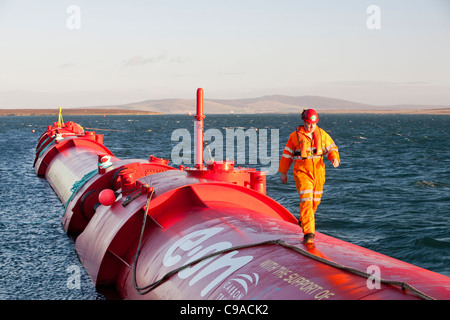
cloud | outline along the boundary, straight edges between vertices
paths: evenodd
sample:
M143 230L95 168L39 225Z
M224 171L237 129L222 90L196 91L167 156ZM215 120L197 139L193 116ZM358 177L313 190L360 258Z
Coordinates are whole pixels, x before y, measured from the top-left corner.
M177 63L182 64L187 63L191 61L191 58L187 57L177 56L172 58L171 57L170 62L175 63Z
M137 55L130 58L124 61L123 61L122 65L124 68L131 67L143 66L149 64L154 64L160 62L166 61L170 63L183 64L187 63L191 61L191 57L176 56L172 57L167 54L168 53L164 51L158 55L151 57L146 57L142 55Z
M77 66L77 64L75 63L65 63L58 66L60 68L68 68Z
M144 66L142 65L157 63L165 60L168 59L167 53L166 52L162 52L162 53L156 56L151 57L147 58L142 55L137 55L132 57L128 59L123 62L123 67L129 67Z

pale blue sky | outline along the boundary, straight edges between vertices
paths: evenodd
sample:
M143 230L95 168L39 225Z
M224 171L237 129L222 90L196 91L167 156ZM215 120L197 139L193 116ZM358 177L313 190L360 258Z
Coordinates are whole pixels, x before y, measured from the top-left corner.
M379 105L402 104L425 104L450 105L450 0L396 0L384 1L346 0L290 1L286 0L188 1L163 0L159 1L0 0L0 108L65 107L119 104L151 99L172 98L194 98L196 88L203 86L206 98L243 98L274 94L300 95L320 95ZM365 23L371 15L366 10L371 4L380 7L380 29L370 30ZM66 9L75 4L80 10L80 29L70 30L66 22L73 17Z

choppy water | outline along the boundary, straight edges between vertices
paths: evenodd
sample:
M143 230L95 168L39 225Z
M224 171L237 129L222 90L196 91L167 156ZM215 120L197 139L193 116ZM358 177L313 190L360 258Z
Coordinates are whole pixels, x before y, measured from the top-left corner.
M450 116L396 115L321 115L320 126L331 135L340 149L342 165L336 169L327 163L327 180L322 201L316 214L316 230L321 232L442 274L450 276ZM0 299L105 299L103 295L97 292L78 259L73 242L65 233L59 220L61 204L47 182L36 177L33 167L35 148L38 138L57 117L0 117L0 178ZM118 131L104 131L104 143L119 158L147 158L149 154L170 159L172 149L178 142L171 141L172 132L179 128L186 128L194 135L193 116L168 115L164 116L74 116L65 118L79 123L86 128L114 129ZM205 120L205 129L213 128L221 130L225 136L225 128L240 128L279 129L279 150L283 149L289 134L296 127L298 119L290 115L208 115ZM298 217L299 204L292 176L287 185L280 183L278 175L267 176L267 193ZM66 269L74 265L80 267L81 277L80 289L72 289L67 284L70 275Z

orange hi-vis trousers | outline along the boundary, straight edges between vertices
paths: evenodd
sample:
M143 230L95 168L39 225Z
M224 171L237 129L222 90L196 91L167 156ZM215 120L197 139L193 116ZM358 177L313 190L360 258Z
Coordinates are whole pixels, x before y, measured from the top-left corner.
M320 134L321 148L323 151L323 155L315 155L317 149L313 138L304 131L303 125L291 134L281 157L278 171L282 173L287 173L293 161L294 162L293 175L296 184L296 188L300 198L300 219L299 223L303 230L303 234L315 233L315 213L323 195L323 186L325 182L325 166L323 160L324 155L331 161L335 158L340 161L338 149L329 135L323 130L316 126L317 134Z
M319 178L313 179L308 175L302 172L297 172L293 174L296 185L297 191L299 195L300 199L300 219L299 223L303 230L303 234L315 233L315 213L317 208L320 203L323 192L323 186L326 179Z

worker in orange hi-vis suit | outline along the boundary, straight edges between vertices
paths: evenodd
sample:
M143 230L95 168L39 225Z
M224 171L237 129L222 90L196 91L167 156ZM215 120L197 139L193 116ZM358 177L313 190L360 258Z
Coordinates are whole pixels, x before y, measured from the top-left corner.
M312 109L306 109L302 113L303 126L299 126L294 132L290 134L288 141L281 157L278 170L281 174L280 179L283 183L287 183L287 173L293 161L294 161L293 175L298 193L300 197L300 219L299 223L303 230L305 244L313 243L315 234L315 220L314 216L321 199L323 192L323 186L325 182L325 166L323 160L323 156L327 156L334 167L340 166L340 158L338 149L331 137L323 130L317 126L319 119L317 112Z

